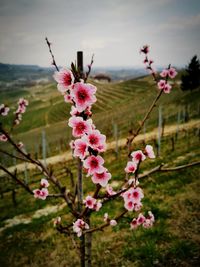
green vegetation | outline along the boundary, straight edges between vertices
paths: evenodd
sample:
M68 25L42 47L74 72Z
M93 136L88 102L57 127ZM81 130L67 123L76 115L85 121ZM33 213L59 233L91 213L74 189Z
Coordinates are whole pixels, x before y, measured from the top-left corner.
M143 203L145 211L152 210L156 218L156 222L153 228L145 230L141 228L135 231L129 230L129 223L135 215L131 212L115 227L105 229L103 233L95 233L93 239L93 266L133 267L166 266L198 266L199 259L198 226L199 192L199 166L177 172L161 173L154 174L140 181L141 186L144 190L145 196ZM70 238L57 233L53 226L52 219L61 214L64 225L69 222L70 216L65 205L60 211L34 219L28 224L21 224L8 228L0 233L1 244L0 249L0 260L1 266L59 266L66 266L73 267L78 266L79 259ZM142 163L141 171L149 170L162 162L168 162L170 167L197 161L200 155L198 134L192 129L187 133L179 132L175 145L175 150L172 152L171 135L162 139L161 157L154 160L149 160ZM22 189L17 189L17 200L18 206L14 207L12 203L11 192L6 192L0 202L1 217L1 228L5 225L7 219L21 214L27 218L31 217L37 209L58 204L58 199L50 199L46 201L36 200ZM121 148L117 160L115 152L111 150L105 153L106 167L114 174L111 182L116 190L124 180L124 168L127 158L125 148ZM117 215L124 203L121 198L116 202L108 203L99 212L92 215L93 225L103 223L103 213L108 212L111 217ZM55 174L63 184L70 188L70 179L63 170L66 165L76 178L76 159L68 162L52 166ZM30 171L29 176L29 182L33 190L38 185L41 175L35 171ZM93 191L94 187L89 178L85 177L85 190ZM135 143L135 148L143 148L143 143ZM153 144L153 140L148 143Z

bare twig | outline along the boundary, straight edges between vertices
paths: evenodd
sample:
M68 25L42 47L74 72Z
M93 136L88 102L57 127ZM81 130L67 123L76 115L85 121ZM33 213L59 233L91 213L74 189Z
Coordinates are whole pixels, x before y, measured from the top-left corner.
M94 62L94 55L93 53L90 64L88 66L88 70L85 75L84 82L86 83L91 71L93 62Z
M51 53L52 61L52 66L53 64L58 72L59 70L59 69L56 63L55 58L52 52L51 48L51 44L48 39L47 36L45 39L49 49L50 55Z
M1 165L0 164L0 169L1 169L6 173L19 184L28 192L31 194L33 194L33 193L29 186L23 182L19 179L17 177L17 170L15 170L14 174L9 171L4 167Z

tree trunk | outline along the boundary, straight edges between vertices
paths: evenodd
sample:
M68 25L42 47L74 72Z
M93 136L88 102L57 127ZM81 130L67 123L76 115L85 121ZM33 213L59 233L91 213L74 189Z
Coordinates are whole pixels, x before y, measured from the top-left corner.
M85 237L85 253L86 263L86 267L90 267L92 266L91 263L92 247L92 233L87 233ZM89 218L90 214L87 219L86 220L86 221L90 227L90 216Z

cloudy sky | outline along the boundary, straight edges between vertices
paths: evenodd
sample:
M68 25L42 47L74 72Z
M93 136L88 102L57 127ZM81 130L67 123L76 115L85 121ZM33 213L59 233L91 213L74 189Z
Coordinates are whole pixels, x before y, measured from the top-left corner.
M91 55L95 53L95 66L142 66L142 58L138 51L143 44L149 44L151 48L151 56L155 61L157 65L166 65L170 63L176 66L185 66L194 54L200 55L200 0L0 0L0 62L20 64L35 64L43 66L50 66L50 57L44 40L46 35L53 44L52 48L58 65L68 65L71 61L75 59L76 51L83 50L85 55L84 61L85 64L89 63Z

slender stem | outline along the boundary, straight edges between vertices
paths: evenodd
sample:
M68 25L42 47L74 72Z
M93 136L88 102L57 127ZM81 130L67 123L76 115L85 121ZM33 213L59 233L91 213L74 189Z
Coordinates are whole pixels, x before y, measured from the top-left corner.
M33 194L33 193L29 186L23 182L19 179L17 177L17 171L16 169L14 174L9 171L4 167L1 165L0 164L0 169L1 169L6 173L19 184L28 192L31 194Z
M134 134L131 136L127 138L128 153L130 154L131 150L131 144L135 138L140 132L145 122L149 117L153 109L156 105L157 102L161 96L163 92L163 90L160 90L160 91L157 95L147 112L143 119L141 123Z
M85 254L86 260L86 267L91 267L91 263L92 247L92 233L86 233L85 236L85 247L86 251L85 253L86 255ZM90 228L90 215L88 215L88 218L87 216L86 221Z
M58 72L59 70L59 69L56 63L55 58L52 52L51 48L51 44L48 39L47 36L45 39L49 49L50 55L51 53L52 61L52 66L53 64Z

